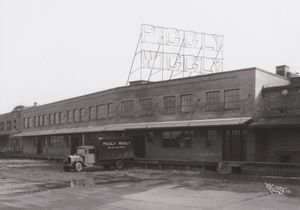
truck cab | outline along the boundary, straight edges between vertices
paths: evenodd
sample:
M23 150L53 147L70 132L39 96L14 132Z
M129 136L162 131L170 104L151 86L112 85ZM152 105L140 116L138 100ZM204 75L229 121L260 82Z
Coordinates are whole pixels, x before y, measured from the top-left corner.
M69 171L72 169L73 169L78 172L82 171L84 167L90 167L94 165L95 163L95 147L93 146L80 146L76 148L76 154L72 155L70 155L64 160L63 164L63 168L65 171Z

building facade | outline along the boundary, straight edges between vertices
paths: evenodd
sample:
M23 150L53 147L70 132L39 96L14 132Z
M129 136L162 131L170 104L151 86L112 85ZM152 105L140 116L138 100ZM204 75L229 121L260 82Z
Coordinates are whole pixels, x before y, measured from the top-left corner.
M135 144L135 157L150 159L177 160L212 161L216 162L225 160L236 161L255 161L266 160L259 157L261 148L256 128L250 125L265 118L266 93L277 87L290 86L291 80L281 75L273 74L257 68L249 68L232 71L172 80L146 83L142 81L133 82L128 86L115 88L48 104L24 109L20 115L21 126L13 136L19 139L20 151L26 154L62 157L74 152L77 146L97 141L100 136L107 135L115 136L120 135L133 137Z
M300 163L300 87L300 78L296 75L289 75L290 79L290 84L264 88L262 92L263 98L263 116L258 121L253 123L251 126L255 131L256 137L256 161L269 162L275 162ZM281 66L277 68L277 73L283 76L290 74L287 66Z

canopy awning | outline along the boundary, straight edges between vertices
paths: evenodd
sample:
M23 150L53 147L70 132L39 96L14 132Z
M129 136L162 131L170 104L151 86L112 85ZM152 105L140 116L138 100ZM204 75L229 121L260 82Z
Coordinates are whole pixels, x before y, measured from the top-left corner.
M224 126L237 125L243 125L251 121L251 117L244 117L242 118L232 118L210 119L200 120L178 121L152 122L140 123L113 124L100 126L93 126L83 127L71 128L59 129L47 130L37 131L23 132L13 136L35 136L52 135L61 134L84 133L94 132L109 131L123 131L128 130L147 129L170 128L196 127Z
M300 118L299 116L297 117L279 117L267 118L263 118L256 122L253 122L250 126L254 128L262 128L279 127L300 127Z

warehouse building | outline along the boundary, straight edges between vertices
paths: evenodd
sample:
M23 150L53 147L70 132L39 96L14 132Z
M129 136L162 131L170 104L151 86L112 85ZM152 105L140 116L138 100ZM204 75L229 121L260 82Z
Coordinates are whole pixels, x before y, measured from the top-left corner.
M22 130L21 126L21 112L22 111L18 110L11 111L13 112L2 114L0 116L0 152L19 152L21 151L20 142L21 142L19 137L14 137L14 135L18 133Z
M293 79L288 79L286 75L275 74L256 68L249 68L237 70L165 81L153 82L137 81L131 82L129 86L120 87L94 93L44 105L28 108L21 111L20 118L22 125L14 137L19 139L20 151L25 154L60 157L73 153L78 145L86 145L99 140L100 136L108 135L115 136L129 136L133 138L135 143L135 157L150 159L202 161L272 161L276 159L263 157L265 147L261 146L259 130L254 123L259 123L266 118L266 110L265 105L268 100L266 96L278 87L290 87Z

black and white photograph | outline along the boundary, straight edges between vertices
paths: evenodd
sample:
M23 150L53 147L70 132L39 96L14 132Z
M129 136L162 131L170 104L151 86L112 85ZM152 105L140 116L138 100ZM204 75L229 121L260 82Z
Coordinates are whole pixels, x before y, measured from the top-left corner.
M300 210L300 0L129 0L125 1L75 0L0 0L0 210Z

